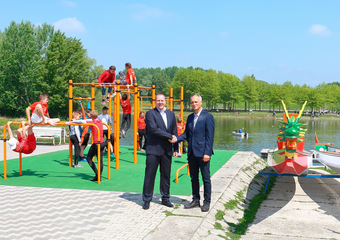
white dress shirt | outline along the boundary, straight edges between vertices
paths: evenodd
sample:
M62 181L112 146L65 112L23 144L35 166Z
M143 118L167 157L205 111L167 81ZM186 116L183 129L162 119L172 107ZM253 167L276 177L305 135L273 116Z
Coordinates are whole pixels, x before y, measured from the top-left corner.
M166 127L166 129L168 129L167 120L166 113L166 109L164 106L164 111L163 112L157 107L158 110L162 117Z
M197 113L198 114L194 113L194 128L195 126L197 121L201 113L202 109Z

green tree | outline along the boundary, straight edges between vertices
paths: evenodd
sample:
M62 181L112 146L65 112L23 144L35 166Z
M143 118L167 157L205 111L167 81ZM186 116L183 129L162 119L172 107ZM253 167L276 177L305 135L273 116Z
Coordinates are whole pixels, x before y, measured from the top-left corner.
M199 70L202 75L202 80L200 84L199 85L199 92L202 97L203 100L207 103L206 106L210 108L211 107L215 107L219 100L219 81L218 76L215 70L210 69L206 72L201 72L203 71Z
M243 94L245 105L245 110L247 110L247 102L249 103L248 105L248 109L250 103L254 103L258 98L258 93L256 87L256 81L254 76L253 75L251 76L245 75L242 80L243 86Z
M256 86L256 90L258 94L258 99L257 99L259 103L259 110L263 109L262 108L262 104L267 100L268 96L269 88L269 84L263 81L259 80L258 80L255 82Z
M275 106L279 106L281 103L282 98L281 96L280 89L280 85L276 83L269 85L269 89L268 102L272 105L273 109L273 111L275 110Z
M49 104L51 111L54 114L58 116L67 116L68 110L68 80L72 79L75 83L91 81L88 76L90 75L90 68L93 62L88 59L86 50L84 49L80 40L73 38L67 38L64 33L57 31L52 38L46 52L46 60L44 63L45 70L44 81L41 85L41 90L50 95L50 99ZM90 89L88 87L80 87L74 88L74 96L80 96L86 89Z
M150 74L145 75L141 80L140 78L140 85L142 86L151 87L152 85L152 75ZM140 90L140 95L143 96L151 96L152 94L152 93L151 89L144 89Z
M170 77L166 75L164 71L160 71L156 73L152 76L152 85L155 85L156 90L156 94L161 93L166 94L164 95L169 95L169 94L165 92L166 85L170 83Z
M201 82L202 76L202 71L188 68L184 68L177 71L177 72L171 84L171 86L173 89L175 98L178 99L180 98L180 89L182 85L184 89L183 97L184 99L184 104L187 109L189 107L190 99L191 96L196 93L199 93L199 83Z
M26 108L37 99L40 93L38 86L40 85L43 80L42 71L42 62L43 60L37 44L34 25L29 22L22 22L18 24L13 21L10 24L8 28L5 28L2 38L2 45L0 55L0 70L1 74L0 81L0 90L2 93L0 96L0 104L1 114L8 116L24 116Z
M315 108L316 111L316 109L321 107L324 100L322 95L318 89L313 88L309 90L307 96L307 106L309 106L312 108L312 112Z
M323 101L324 100L321 105L326 105L332 107L332 110L334 110L334 108L339 101L340 97L340 89L338 85L334 84L325 84L324 82L315 87L315 89L319 90L320 94L321 93Z

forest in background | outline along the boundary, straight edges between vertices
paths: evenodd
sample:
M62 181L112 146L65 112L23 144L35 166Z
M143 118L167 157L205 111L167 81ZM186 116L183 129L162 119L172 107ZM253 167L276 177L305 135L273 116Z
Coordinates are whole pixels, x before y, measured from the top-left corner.
M96 59L90 58L80 39L69 37L59 30L55 31L52 25L44 24L35 26L27 20L17 23L13 21L2 33L0 30L0 92L0 115L8 117L20 117L25 116L25 110L29 105L38 100L40 94L44 92L50 96L49 109L51 117L63 117L68 116L68 80L71 79L75 82L97 82L99 75L110 66L97 65ZM184 86L184 103L186 108L190 108L190 95L197 93L202 96L205 108L219 108L231 111L242 106L244 110L261 110L265 106L270 110L278 109L283 99L288 108L294 106L300 106L307 100L307 107L313 110L324 108L338 111L340 99L340 90L338 82L326 84L322 83L314 87L296 84L287 81L282 84L270 83L257 79L252 75L244 75L241 79L230 73L226 73L212 69L206 69L190 67L186 68L174 66L165 68L133 68L137 78L138 86L156 86L156 93L163 93L168 96L171 87L174 91L174 98L180 99L180 87ZM90 97L90 90L89 86L77 86L74 90L74 96L81 97ZM151 96L151 90L141 90L141 96ZM111 63L116 66L118 71L123 67L125 63ZM101 88L96 88L96 99L100 96ZM75 100L75 108L78 108L78 104Z

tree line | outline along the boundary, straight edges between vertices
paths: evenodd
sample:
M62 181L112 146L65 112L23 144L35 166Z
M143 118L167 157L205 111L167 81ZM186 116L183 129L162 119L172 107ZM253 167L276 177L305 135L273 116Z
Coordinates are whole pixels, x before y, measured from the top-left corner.
M53 25L43 24L37 27L28 21L17 23L13 21L2 33L0 30L0 92L0 116L19 117L24 116L26 107L38 100L40 93L44 92L50 96L49 111L53 117L63 117L68 116L68 80L72 79L75 82L96 82L100 74L106 69L102 65L98 66L95 59L90 58L80 39L69 37L59 30L55 31ZM289 81L279 84L275 83L271 84L261 80L256 79L254 75L245 75L241 79L232 74L214 70L190 67L186 68L174 66L165 68L134 68L139 86L150 86L155 85L157 93L163 93L168 96L170 88L174 88L174 95L175 99L180 99L180 87L184 86L184 102L186 107L190 108L190 95L197 93L201 95L208 108L216 108L222 105L223 109L233 110L236 104L244 103L244 109L246 110L253 106L258 109L262 109L264 104L270 104L272 110L280 106L282 99L288 107L292 105L301 105L308 100L307 106L313 110L323 107L336 107L340 100L340 90L338 82L328 84L322 83L315 87L305 85L293 84ZM90 97L90 87L77 86L74 90L74 96ZM141 90L141 96L151 96L151 90ZM96 91L100 91L99 87Z

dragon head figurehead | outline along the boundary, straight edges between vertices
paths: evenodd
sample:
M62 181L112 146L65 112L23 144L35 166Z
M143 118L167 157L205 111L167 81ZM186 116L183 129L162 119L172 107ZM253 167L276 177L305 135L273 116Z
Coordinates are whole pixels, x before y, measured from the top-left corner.
M306 130L301 127L302 126L307 124L303 124L299 123L300 118L302 114L307 101L304 103L301 109L299 114L295 120L294 116L289 117L289 115L285 105L283 101L281 101L287 118L287 122L281 121L280 121L283 125L284 126L279 126L280 131L279 138L279 142L285 142L285 150L286 154L285 154L287 158L293 158L295 153L297 149L297 144L298 142L302 142L304 140L298 139L304 137Z

